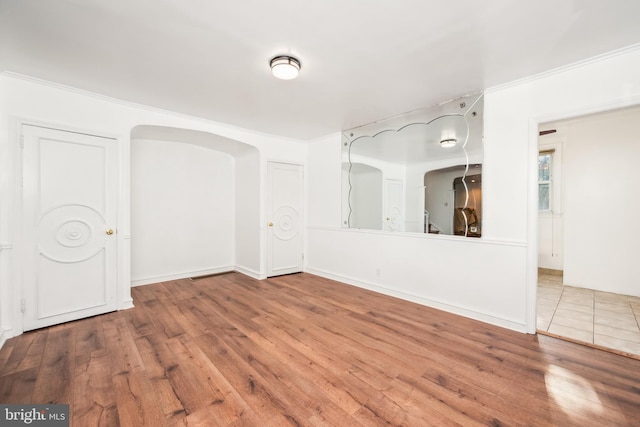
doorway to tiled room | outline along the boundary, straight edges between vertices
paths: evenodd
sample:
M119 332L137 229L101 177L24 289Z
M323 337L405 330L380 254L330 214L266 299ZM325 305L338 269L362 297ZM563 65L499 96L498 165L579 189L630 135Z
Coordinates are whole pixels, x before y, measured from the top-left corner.
M640 297L605 292L563 285L562 276L555 271L541 269L538 276L537 319L537 328L539 332L605 348L640 358Z
M537 328L539 333L551 335L633 357L640 358L640 283L634 271L636 244L633 234L636 206L640 209L640 202L629 194L634 178L636 160L640 154L640 107L631 107L540 125L538 168L538 257Z

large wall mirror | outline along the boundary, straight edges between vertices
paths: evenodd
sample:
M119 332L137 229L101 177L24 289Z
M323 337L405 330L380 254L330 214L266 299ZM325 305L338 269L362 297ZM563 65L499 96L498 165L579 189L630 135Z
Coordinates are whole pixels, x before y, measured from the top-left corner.
M467 237L481 237L482 230L483 94L473 94L432 107L344 131L342 175L343 200L342 227L399 232L455 235Z

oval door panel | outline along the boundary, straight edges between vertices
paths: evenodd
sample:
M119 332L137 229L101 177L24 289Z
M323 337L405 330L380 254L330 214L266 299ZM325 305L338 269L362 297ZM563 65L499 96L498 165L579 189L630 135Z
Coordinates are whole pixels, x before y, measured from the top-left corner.
M68 263L86 260L96 255L104 246L104 234L100 231L105 228L105 221L101 214L87 206L75 204L57 207L44 213L40 221L39 231L40 235L39 248L42 254L53 261Z
M295 237L298 233L299 212L291 206L286 206L286 205L278 208L274 213L274 225L273 232L276 237L281 240L289 240Z

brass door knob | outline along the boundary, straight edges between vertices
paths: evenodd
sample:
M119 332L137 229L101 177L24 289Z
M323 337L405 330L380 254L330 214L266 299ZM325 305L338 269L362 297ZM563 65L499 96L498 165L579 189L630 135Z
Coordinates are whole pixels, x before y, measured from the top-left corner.
M268 225L270 227L274 226L273 225L273 222L269 222Z
M112 229L107 229L106 232L107 235L111 235L115 233L114 232Z

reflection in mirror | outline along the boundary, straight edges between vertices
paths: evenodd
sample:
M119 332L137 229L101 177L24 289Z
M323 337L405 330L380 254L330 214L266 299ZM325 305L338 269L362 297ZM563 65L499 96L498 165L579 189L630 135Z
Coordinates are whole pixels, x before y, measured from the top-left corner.
M352 163L348 171L348 177L351 187L351 197L348 199L352 206L350 222L354 228L375 229L382 229L382 199L383 201L382 171L377 168L366 164L358 163Z
M471 237L481 237L482 192L481 188L483 116L483 94L475 94L436 106L349 130L343 133L343 226L351 228L456 235Z
M425 196L425 211L429 213L426 222L428 228L424 231L432 234L465 235L472 237L481 237L482 199L482 191L481 187L482 177L481 164L472 164L469 169L463 183L466 165L460 165L427 172L424 176ZM465 216L467 220L465 225Z

